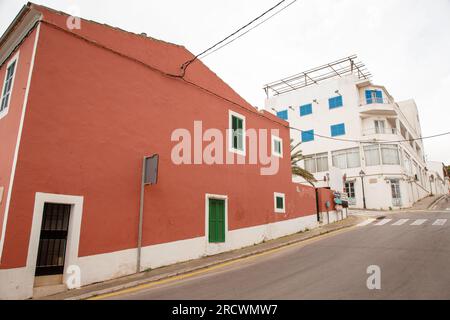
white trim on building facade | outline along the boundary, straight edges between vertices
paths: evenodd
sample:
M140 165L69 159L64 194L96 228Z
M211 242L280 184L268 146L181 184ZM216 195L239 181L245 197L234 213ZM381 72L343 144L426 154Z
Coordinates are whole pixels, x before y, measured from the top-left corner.
M15 174L17 162L20 143L22 135L23 127L26 111L28 101L28 97L34 68L34 65L40 31L40 26L38 24L34 41L33 51L29 68L29 72L26 87L22 109L20 121L16 144L14 153L13 162L6 198L5 211L2 223L3 223L2 232L0 238L0 264L1 261L6 232L9 209L11 196Z

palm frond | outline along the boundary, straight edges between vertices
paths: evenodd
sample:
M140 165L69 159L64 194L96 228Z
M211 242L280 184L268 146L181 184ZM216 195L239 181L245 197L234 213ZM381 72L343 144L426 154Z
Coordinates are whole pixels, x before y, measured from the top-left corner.
M291 145L291 171L293 175L300 176L313 186L315 185L312 183L317 181L312 173L300 167L297 163L304 159L305 159L300 149L296 150L300 145L302 143L300 142L295 145L293 145L293 138L289 141L291 142L290 147Z

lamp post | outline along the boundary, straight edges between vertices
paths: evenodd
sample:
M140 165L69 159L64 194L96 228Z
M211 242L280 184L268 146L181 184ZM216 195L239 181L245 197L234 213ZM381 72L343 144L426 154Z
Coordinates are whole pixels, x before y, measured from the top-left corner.
M366 201L365 196L364 183L364 179L365 173L362 169L359 173L359 174L361 178L362 187L363 199L363 206L365 210L366 208Z
M430 175L429 179L430 183L430 195L433 196L432 183L434 179L434 175Z

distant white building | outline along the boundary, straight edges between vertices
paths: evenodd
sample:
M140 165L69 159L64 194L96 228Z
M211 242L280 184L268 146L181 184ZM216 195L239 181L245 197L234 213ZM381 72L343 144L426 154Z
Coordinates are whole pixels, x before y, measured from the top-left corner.
M417 107L413 99L397 103L384 86L373 84L370 80L370 74L362 63L356 61L356 56L352 56L295 75L269 84L264 87L267 94L265 109L290 122L291 136L295 143L302 142L300 148L306 158L302 165L316 177L318 187L330 186L330 170L335 177L336 168L340 170L344 185L344 191L348 193L351 207L359 208L382 209L410 207L415 202L431 194L430 178L425 160L421 129ZM441 189L433 189L433 193L445 192ZM295 182L304 182L299 177L294 177Z
M432 193L437 195L442 194L449 194L449 178L446 172L445 167L443 163L438 161L428 161L427 163L428 173L429 177L430 189Z

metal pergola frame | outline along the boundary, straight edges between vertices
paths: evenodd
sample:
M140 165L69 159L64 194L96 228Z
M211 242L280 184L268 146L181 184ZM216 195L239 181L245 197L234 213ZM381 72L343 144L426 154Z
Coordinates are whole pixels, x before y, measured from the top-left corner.
M268 98L271 92L274 96L306 87L311 85L318 84L323 81L336 77L340 77L352 74L357 75L359 79L369 80L372 76L363 62L357 60L357 55L352 55L342 59L293 75L271 83L266 84L263 88L265 91Z

